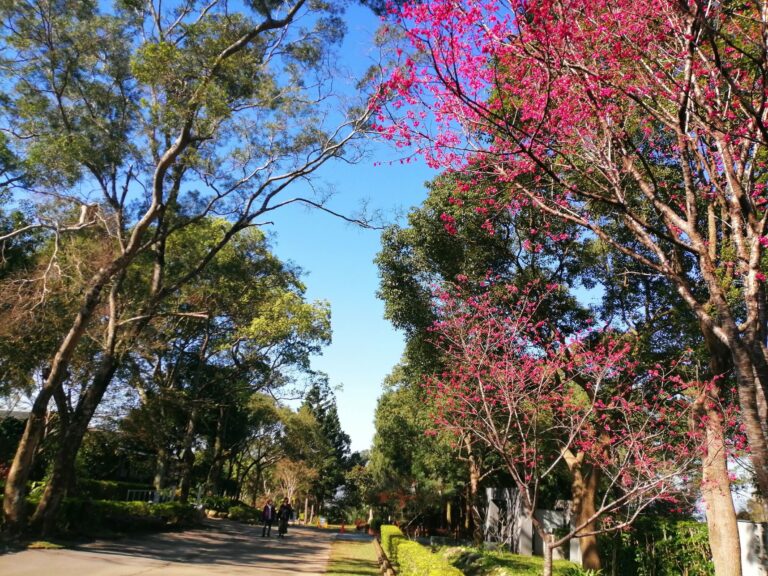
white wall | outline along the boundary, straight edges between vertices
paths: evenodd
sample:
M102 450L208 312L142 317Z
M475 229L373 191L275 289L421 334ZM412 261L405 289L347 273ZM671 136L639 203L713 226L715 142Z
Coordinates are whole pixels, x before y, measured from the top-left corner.
M738 525L741 548L742 570L742 576L768 576L768 523L759 524L739 520Z

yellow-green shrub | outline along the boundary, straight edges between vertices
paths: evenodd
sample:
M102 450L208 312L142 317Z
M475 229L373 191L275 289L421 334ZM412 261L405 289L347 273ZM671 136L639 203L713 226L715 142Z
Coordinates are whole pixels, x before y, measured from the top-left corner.
M399 565L398 575L403 576L463 576L463 572L449 564L447 560L434 554L427 548L416 542L407 540L401 530L395 526L383 525L381 529L381 541L382 547L389 560Z
M400 576L463 576L462 571L450 565L447 561L431 552L431 550L414 541L401 541L397 547Z
M391 562L397 562L397 546L399 542L406 540L404 535L398 527L393 525L382 525L380 530L381 534L381 546L387 556Z

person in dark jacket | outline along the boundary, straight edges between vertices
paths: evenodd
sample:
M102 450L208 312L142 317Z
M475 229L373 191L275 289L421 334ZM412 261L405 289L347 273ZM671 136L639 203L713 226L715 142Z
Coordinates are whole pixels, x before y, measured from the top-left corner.
M262 537L269 537L271 534L271 528L275 518L276 518L276 513L275 508L271 499L268 499L263 509L262 514L263 528L262 533Z
M288 521L292 518L293 510L287 497L283 501L278 512L278 519L279 523L278 528L278 537L283 537L287 533Z

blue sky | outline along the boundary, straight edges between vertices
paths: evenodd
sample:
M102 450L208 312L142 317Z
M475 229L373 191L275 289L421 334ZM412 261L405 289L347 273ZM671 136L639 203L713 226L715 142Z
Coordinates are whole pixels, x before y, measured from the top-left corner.
M275 223L265 229L273 234L273 251L282 259L292 261L305 271L304 279L309 300L327 300L331 303L333 342L313 363L313 368L327 373L333 386L344 385L336 394L342 428L352 437L352 450L369 449L374 432L373 415L383 379L399 360L403 349L403 337L383 319L384 305L375 295L378 288L378 273L373 260L380 248L380 232L362 229L323 213L298 206L291 206L272 213L268 218ZM404 154L383 144L371 143L369 159L353 165L336 162L326 166L319 175L323 183L333 187L336 193L328 205L336 211L350 213L357 211L364 200L373 209L381 209L386 220L395 222L398 213L420 204L426 195L424 184L437 174L420 162L402 164L397 160ZM379 21L369 10L350 5L347 16L348 33L341 56L341 65L355 74L364 71L378 56L372 40Z

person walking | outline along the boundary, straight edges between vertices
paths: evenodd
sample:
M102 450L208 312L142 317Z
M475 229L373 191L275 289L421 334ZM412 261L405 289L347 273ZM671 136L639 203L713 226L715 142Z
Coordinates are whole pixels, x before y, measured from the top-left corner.
M268 499L263 509L262 514L263 528L262 533L262 537L269 537L271 534L271 528L274 520L276 516L275 508L271 499Z
M288 522L292 518L293 510L291 506L288 498L286 497L283 501L278 512L278 537L282 538L287 532Z

